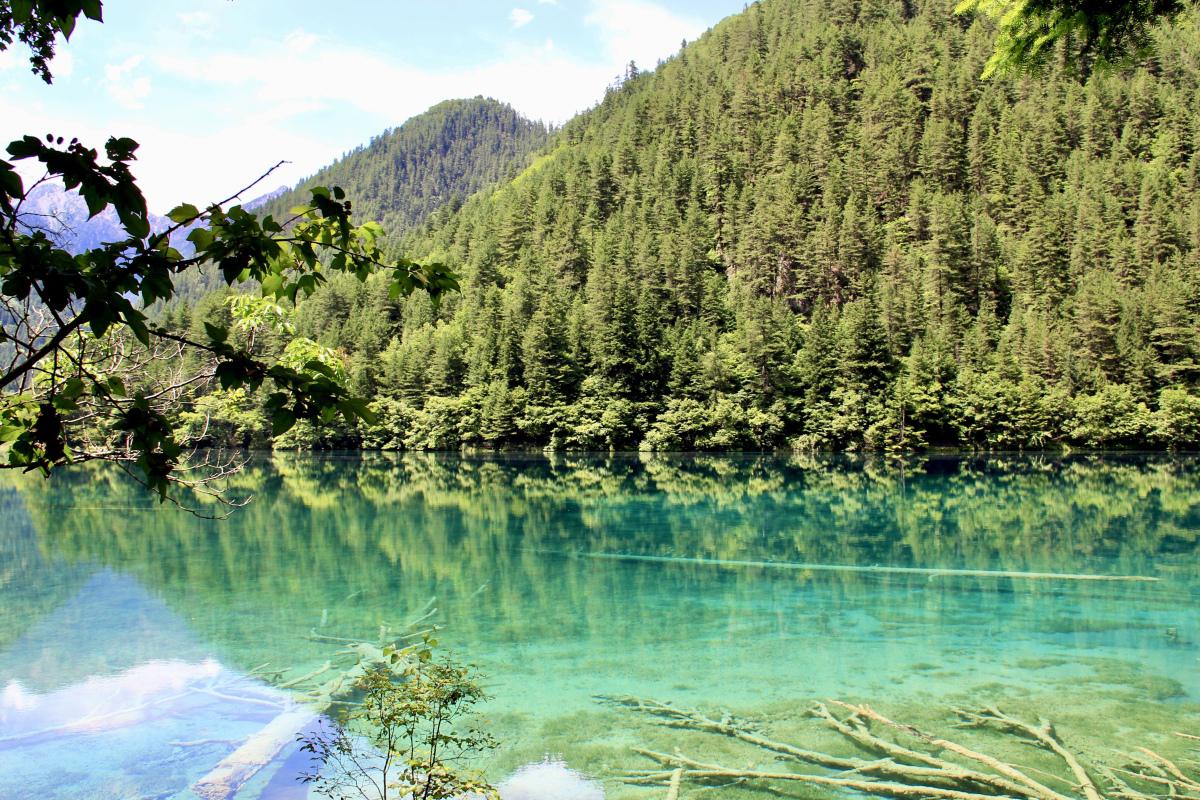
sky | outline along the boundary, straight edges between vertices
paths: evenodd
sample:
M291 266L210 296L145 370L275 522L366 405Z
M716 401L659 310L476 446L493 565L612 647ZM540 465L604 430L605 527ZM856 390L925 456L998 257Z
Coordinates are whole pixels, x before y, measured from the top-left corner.
M507 102L528 117L558 124L599 101L606 87L631 60L649 69L724 17L742 10L745 0L433 0L107 0L103 25L83 20L52 62L53 86L47 86L29 71L28 51L20 44L0 53L0 143L28 134L73 136L100 150L109 135L127 136L141 142L135 172L152 209L161 213L183 201L201 205L223 199L252 181L281 159L289 162L258 187L265 191L299 180L358 145L445 99L483 95Z

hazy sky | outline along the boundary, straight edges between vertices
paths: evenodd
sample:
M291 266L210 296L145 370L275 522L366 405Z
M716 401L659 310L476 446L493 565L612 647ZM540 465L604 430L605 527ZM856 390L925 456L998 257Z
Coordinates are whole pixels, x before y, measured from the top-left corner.
M129 136L142 143L136 171L153 209L161 212L181 201L200 204L226 197L282 158L293 162L271 178L268 189L297 180L369 138L444 99L485 95L508 102L529 117L561 122L598 101L605 87L632 58L644 69L677 51L682 39L692 40L721 18L742 9L744 0L467 0L367 2L355 0L107 0L104 25L83 21L53 63L54 85L47 86L29 72L27 51L20 45L0 54L0 140L4 143L27 133L76 136L98 149L109 135Z

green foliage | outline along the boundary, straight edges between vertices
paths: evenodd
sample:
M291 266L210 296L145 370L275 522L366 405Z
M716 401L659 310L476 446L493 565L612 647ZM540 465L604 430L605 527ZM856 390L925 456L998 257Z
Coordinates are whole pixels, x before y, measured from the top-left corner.
M495 748L491 735L470 726L473 707L487 698L473 669L446 659L434 660L428 645L390 653L394 662L405 666L402 670L378 669L368 672L355 686L362 694L361 702L342 713L332 725L301 739L301 750L312 755L312 770L301 777L318 794L336 800L364 797L422 800L443 800L466 796L498 800L498 793L481 777L464 769L460 762Z
M768 449L779 440L785 425L777 409L748 409L726 397L722 397L707 405L691 399L671 400L649 430L642 445L644 449L655 451L727 450L759 450Z
M1158 407L1154 420L1154 435L1161 442L1171 447L1194 447L1200 443L1200 397L1178 388L1169 388L1162 391L1159 396Z
M532 154L546 144L550 135L545 125L525 119L508 106L492 99L479 98L443 101L398 127L384 132L261 207L260 213L281 217L295 204L304 202L312 186L341 186L356 199L352 212L354 219L380 222L390 234L397 235L425 223L438 210L453 211L467 197L488 186L511 177L528 162Z
M386 259L379 248L380 227L373 223L353 227L343 190L313 189L312 204L295 208L286 226L269 217L261 219L239 207L181 205L172 211L173 226L152 235L144 199L129 169L138 144L128 139L109 139L104 160L77 140L26 137L8 145L13 160L34 160L84 198L93 217L111 205L129 237L74 256L56 246L40 229L28 227L21 212L25 189L11 162L0 161L0 279L7 302L3 337L16 354L0 379L0 430L7 467L47 470L75 461L102 458L134 465L149 488L165 499L185 453L186 438L177 436L174 421L183 400L208 383L227 394L192 414L225 416L230 399L263 391L262 406L278 436L300 419L330 422L338 414L348 420L370 417L365 403L348 393L340 360L314 343L295 339L280 359L264 358L254 339L263 328L287 335L290 305L324 285L328 274L344 273L362 282L377 271L387 276L392 294L403 297L419 287L434 298L457 287L456 276L441 264L421 266L404 259ZM232 329L218 320L200 319L200 329L173 331L150 321L144 308L173 297L175 275L209 264L229 285L253 280L261 288L262 300L231 299ZM170 236L188 225L195 254L186 258L170 244ZM225 432L234 439L253 438L251 420L238 420ZM193 373L175 371L172 359L193 355ZM195 416L184 423L192 431L200 424Z
M1074 425L1070 432L1071 438L1093 447L1136 444L1144 440L1152 421L1150 412L1145 404L1137 402L1128 386L1109 385L1094 394L1082 395L1076 399Z
M1145 29L1155 42L1155 58L1127 69L1080 72L1053 60L1036 79L1020 74L978 79L993 50L994 26L986 16L956 18L947 2L851 3L838 14L814 0L766 0L723 22L652 73L632 73L596 107L566 124L534 163L507 182L491 186L390 241L388 246L454 268L463 290L438 305L389 297L380 280L332 279L296 304L296 331L341 355L351 384L368 393L388 417L338 442L401 449L838 449L900 453L939 447L995 448L1187 446L1188 403L1200 390L1200 164L1196 14ZM386 159L367 148L354 169L387 169Z
M1173 18L1185 9L1183 0L961 0L955 8L957 13L981 12L995 19L1000 27L995 49L983 72L985 78L994 74L1041 67L1049 61L1058 45L1065 43L1072 52L1070 56L1084 63L1120 64L1147 52L1153 40L1153 25L1162 18Z
M101 0L0 0L0 50L5 50L17 40L30 48L30 64L33 72L48 84L53 81L49 63L54 57L57 37L61 35L64 40L69 40L80 16L98 22L103 21Z
M181 413L182 438L201 443L242 447L261 447L269 440L270 424L259 403L253 402L243 387L229 391L217 390L197 398L192 409Z

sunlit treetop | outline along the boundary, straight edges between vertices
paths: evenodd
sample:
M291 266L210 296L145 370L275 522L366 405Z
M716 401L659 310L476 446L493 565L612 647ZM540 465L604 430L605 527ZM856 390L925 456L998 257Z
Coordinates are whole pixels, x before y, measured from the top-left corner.
M981 12L997 21L999 29L994 53L985 66L983 77L1021 71L1036 71L1050 59L1059 43L1064 43L1079 65L1117 65L1146 53L1151 43L1151 28L1161 19L1174 17L1185 8L1185 0L963 0L955 7L958 13Z

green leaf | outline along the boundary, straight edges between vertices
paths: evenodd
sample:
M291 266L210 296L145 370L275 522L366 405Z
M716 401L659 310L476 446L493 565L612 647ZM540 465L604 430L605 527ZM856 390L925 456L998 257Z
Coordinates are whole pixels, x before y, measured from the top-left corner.
M12 198L20 198L23 194L23 184L20 175L6 162L0 161L0 191Z
M140 343L149 348L150 342L150 336L149 331L141 314L126 314L126 321L127 325Z
M43 151L43 146L41 141L35 137L26 135L22 139L11 142L8 146L7 151L16 160L35 157Z
M53 400L53 405L56 410L69 414L78 410L78 403L73 399L63 395L56 395Z
M185 203L177 206L167 213L167 217L176 223L184 223L199 217L201 212L192 204Z
M205 330L210 340L219 343L223 343L227 340L229 332L227 328L204 321Z
M88 209L89 219L97 215L106 208L108 204L107 199L96 191L94 187L85 184L80 186L79 193L84 199Z
M136 214L132 214L121 220L129 233L138 238L144 238L150 235L151 229L149 222L145 217Z
M292 428L296 422L296 417L294 413L287 409L278 409L272 415L272 436L279 436Z
M131 138L127 137L112 137L105 144L106 154L110 160L117 161L128 161L134 158L134 152L139 148L139 143Z
M74 399L81 395L84 387L83 381L78 376L73 376L64 383L58 394L59 397Z
M311 359L304 364L304 369L309 371L318 373L330 378L336 377L333 371L329 366L318 360Z
M33 9L33 4L32 0L12 0L11 5L11 10L13 18L19 24L24 25L30 22Z
M283 276L278 274L272 274L265 277L261 280L262 291L264 296L270 295L277 296L283 288L284 282Z
M209 230L205 228L196 228L190 232L187 238L198 250L206 250L211 246L215 239L214 234Z

